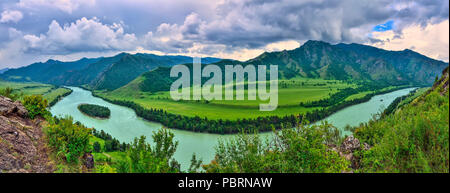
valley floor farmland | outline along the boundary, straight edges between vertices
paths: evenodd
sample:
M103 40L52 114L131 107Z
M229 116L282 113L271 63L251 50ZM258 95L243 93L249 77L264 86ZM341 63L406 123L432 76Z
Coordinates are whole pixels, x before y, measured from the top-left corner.
M54 86L52 85L37 83L22 83L14 82L0 81L0 89L4 89L8 87L13 89L13 93L16 94L30 95L42 95L48 101L50 106L54 104L60 99L65 96L71 93L71 90L67 88Z
M269 116L284 116L301 114L315 110L321 109L323 107L304 107L299 104L328 98L342 89L349 88L357 88L357 84L333 80L313 79L297 78L289 80L280 80L278 88L278 108L274 111L259 111L259 104L267 104L269 101L251 100L247 100L247 92L245 99L241 101L235 100L217 100L207 101L203 100L199 101L192 100L188 101L175 101L171 99L169 92L159 92L153 93L140 91L136 82L132 82L126 86L111 92L94 91L95 95L110 100L132 101L147 109L163 109L169 113L191 117L197 116L202 118L230 120L245 119ZM371 94L375 91L367 91L349 96L345 100L350 100L362 98L369 94ZM394 89L395 87L389 88Z

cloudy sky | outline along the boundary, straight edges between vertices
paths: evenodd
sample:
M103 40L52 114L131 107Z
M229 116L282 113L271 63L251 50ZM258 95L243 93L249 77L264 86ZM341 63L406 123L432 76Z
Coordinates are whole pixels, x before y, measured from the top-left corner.
M445 61L449 61L449 0L443 0L263 0L79 0L0 0L0 69L7 67L17 67L48 59L73 60L85 57L110 56L124 51L133 53L140 52L163 54L182 54L196 56L211 56L244 60L250 59L266 51L274 51L296 48L308 40L321 40L333 43L361 43L391 50L411 49L433 58Z

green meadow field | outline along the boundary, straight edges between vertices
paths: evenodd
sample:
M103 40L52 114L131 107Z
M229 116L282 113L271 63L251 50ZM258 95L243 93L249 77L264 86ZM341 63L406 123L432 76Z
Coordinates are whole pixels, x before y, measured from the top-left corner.
M176 101L172 100L169 91L152 93L139 91L137 81L143 80L136 80L130 83L126 86L111 92L93 91L97 95L112 100L119 100L132 101L148 109L163 109L169 113L192 117L197 116L215 120L219 119L234 120L246 118L255 118L263 116L270 116L275 115L280 116L300 114L320 108L308 108L300 106L300 102L306 102L315 101L327 98L341 89L352 87L353 88L357 87L358 85L341 81L333 80L298 78L287 80L279 80L278 93L278 108L273 111L259 111L259 104L267 104L269 101L253 100L248 100L247 95L247 89L245 92L245 100L213 100L209 101L203 100L184 100ZM373 92L369 92L371 91L349 96L350 99L361 98Z
M12 88L14 94L18 94L23 93L24 97L26 95L42 95L49 103L55 100L59 97L64 95L70 92L71 90L67 88L59 87L51 85L38 83L22 83L14 82L0 81L0 89L4 89L8 87Z

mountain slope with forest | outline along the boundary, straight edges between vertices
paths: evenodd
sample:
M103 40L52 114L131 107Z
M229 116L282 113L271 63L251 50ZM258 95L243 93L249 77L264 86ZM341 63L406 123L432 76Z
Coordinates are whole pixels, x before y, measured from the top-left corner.
M71 62L64 62L53 60L49 60L43 63L36 63L16 69L10 69L1 75L0 78L11 81L31 81L59 85L77 86L86 85L90 88L97 90L113 90L125 85L143 73L161 66L169 67L177 64L192 63L192 57L182 56L162 56L151 54L133 54L122 53L112 57L103 57L91 59L84 58L80 60ZM219 61L219 58L202 58L203 63L207 64Z
M130 82L143 73L154 69L158 67L169 67L177 64L181 64L188 63L192 62L192 58L184 56L166 56L164 57L155 55L145 54L139 54L133 55L127 54L118 61L114 63L109 66L98 75L89 85L91 89L98 90L114 90L123 86ZM201 61L207 64L218 61L220 59L212 58L205 58Z
M1 74L1 78L5 80L16 81L33 81L37 82L50 83L50 81L56 77L60 77L62 75L66 72L71 72L75 71L80 70L86 67L90 64L101 60L101 58L97 58L93 59L84 58L77 61L69 62L63 62L55 60L49 60L43 63L42 62L34 63L30 65L23 67L15 69L10 69L5 72Z
M357 44L342 44L332 45L328 43L320 41L309 41L295 50L268 53L264 53L253 59L243 62L228 60L223 60L215 63L223 69L225 65L278 65L280 79L288 79L296 77L315 78L334 80L346 80L362 82L371 82L376 84L385 86L402 85L427 86L431 85L435 79L448 64L444 62L432 59L410 50L398 51L388 51L369 46ZM149 92L166 91L170 88L171 83L177 79L170 77L170 69L162 67L155 70L143 74L135 81L128 85L134 88L139 88L143 91ZM188 68L192 68L192 64L188 64Z
M389 51L369 46L358 44L342 44L332 45L328 43L320 41L308 41L299 48L289 51L265 53L252 60L245 62L246 64L265 65L278 65L280 70L284 72L283 76L287 78L299 75L305 77L344 80L349 79L375 81L392 85L397 84L405 84L432 85L434 78L449 64L444 62L432 59L410 50L398 51Z

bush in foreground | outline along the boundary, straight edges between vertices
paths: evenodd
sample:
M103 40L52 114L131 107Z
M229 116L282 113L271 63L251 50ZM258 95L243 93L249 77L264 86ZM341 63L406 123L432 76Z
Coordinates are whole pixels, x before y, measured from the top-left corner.
M29 113L30 118L34 119L36 116L40 116L45 117L51 114L47 111L48 103L48 101L41 96L43 95L32 95L30 96L25 96L23 100L23 104L28 111Z
M139 139L135 138L133 143L130 146L127 151L127 157L124 161L120 161L117 166L117 171L121 173L175 173L180 172L180 164L172 158L174 154L178 145L178 141L174 141L174 134L167 129L163 128L153 134L152 138L155 145L152 146L146 142L146 137L142 135Z
M87 128L80 124L74 124L72 118L64 118L62 119L54 118L48 125L45 130L48 141L49 146L53 149L56 154L57 158L61 158L69 163L77 163L83 155L91 150L91 147L89 143L89 138L91 135L91 129Z
M236 138L225 143L221 141L216 148L216 158L209 164L203 166L206 172L217 173L287 173L320 173L324 172L328 173L339 172L343 172L348 170L349 163L336 152L330 149L327 144L337 144L340 140L340 134L335 128L328 124L316 126L299 126L294 129L286 129L274 133L274 138L271 140L263 141L257 134L253 135L241 134Z
M366 152L361 152L361 167L360 172L395 172L406 173L439 172L449 173L449 99L448 91L443 95L435 91L406 106L396 113L389 115L378 121L372 121L365 125L356 129L355 134L360 140L375 146Z

